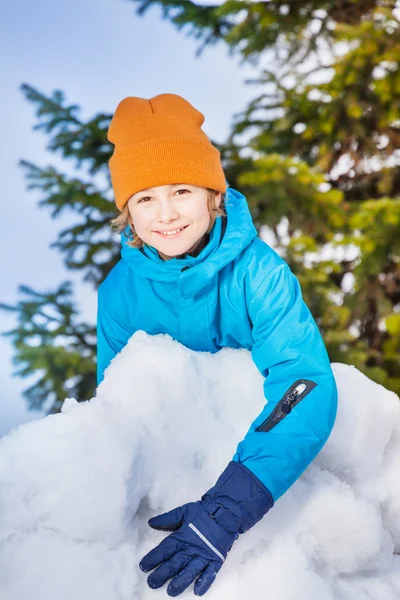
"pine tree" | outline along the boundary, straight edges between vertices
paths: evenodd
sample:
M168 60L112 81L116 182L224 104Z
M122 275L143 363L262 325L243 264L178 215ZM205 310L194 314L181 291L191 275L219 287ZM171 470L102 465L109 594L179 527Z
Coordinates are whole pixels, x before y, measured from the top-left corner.
M6 334L12 337L16 353L13 363L20 368L16 374L23 378L39 373L37 380L25 390L24 394L31 409L39 409L46 407L49 412L58 412L66 396L84 399L91 396L96 383L94 365L96 346L96 336L95 327L77 321L78 313L71 300L72 290L70 282L64 282L53 292L39 293L26 286L20 286L19 291L23 297L16 306L0 305L4 309L17 314L18 326Z
M60 231L57 240L51 245L62 253L68 269L80 272L84 280L97 287L119 258L119 240L110 227L110 220L115 213L107 164L113 149L106 136L111 115L99 114L85 122L80 119L78 105L67 105L63 92L57 90L49 98L28 85L22 85L22 91L27 99L35 105L38 122L35 128L43 130L50 136L48 149L63 156L67 160L72 160L79 176L73 177L58 171L53 166L41 167L24 160L20 164L25 170L28 188L40 190L42 197L40 205L49 209L53 219L71 212L76 218L76 223ZM40 410L44 408L50 412L58 412L65 398L70 396L82 401L93 396L96 384L96 338L95 325L78 321L78 312L73 302L73 287L71 282L65 282L52 291L39 292L25 286L19 288L21 298L16 306L0 304L1 308L17 315L17 326L4 334L12 340L15 351L13 362L18 368L16 374L22 377L36 376L36 381L23 392L30 408Z
M301 281L304 296L322 332L331 360L353 364L377 381L400 393L400 172L398 154L400 135L399 18L393 0L309 0L229 1L205 7L187 0L132 0L141 16L152 6L160 6L164 17L199 40L199 56L210 44L226 43L231 53L259 68L259 77L245 83L257 86L255 98L234 120L229 138L219 147L229 183L247 196L258 229L275 237L275 245ZM41 168L24 161L29 185L43 191L42 205L49 207L54 217L66 210L77 215L77 224L61 232L54 244L63 254L68 268L81 271L84 278L97 287L118 258L118 240L109 230L109 220L114 213L107 163L112 150L105 136L111 115L100 114L83 123L77 105L67 106L63 94L57 90L49 99L29 86L23 86L24 95L37 106L38 127L50 134L49 149L75 161L80 173L86 169L86 178L70 178L51 167ZM21 376L40 372L41 379L25 393L33 406L53 401L52 410L57 410L64 397L73 394L79 401L90 397L94 390L94 328L78 322L70 286L64 284L54 292L39 293L24 288L20 291L29 298L8 309L19 315L19 326L9 333L15 348L15 363L22 365ZM57 313L52 337L45 318L30 331L30 322L35 311L45 314L48 306ZM85 356L85 365L74 371L79 353ZM41 353L41 349L53 347L54 353Z
M399 4L393 0L351 0L321 1L272 0L252 3L234 0L210 7L186 1L152 0L132 0L141 15L152 6L161 6L164 17L202 41L201 53L209 43L226 42L232 53L260 67L260 77L246 83L257 85L259 93L235 119L229 139L223 148L228 181L246 194L258 226L267 225L275 235L277 247L300 279L305 298L323 334L331 360L353 364L375 380L400 393L400 170L399 161L400 133L400 39Z

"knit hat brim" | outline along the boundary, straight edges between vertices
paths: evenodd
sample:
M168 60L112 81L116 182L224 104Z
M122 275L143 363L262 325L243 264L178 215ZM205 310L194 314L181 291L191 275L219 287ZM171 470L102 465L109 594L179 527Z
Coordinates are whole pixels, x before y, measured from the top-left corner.
M212 144L192 139L186 139L160 138L160 139L143 142L134 146L116 147L110 162L110 170L117 207L122 210L132 195L142 190L158 186L176 183L184 183L212 189L225 193L227 185L220 159L220 153Z

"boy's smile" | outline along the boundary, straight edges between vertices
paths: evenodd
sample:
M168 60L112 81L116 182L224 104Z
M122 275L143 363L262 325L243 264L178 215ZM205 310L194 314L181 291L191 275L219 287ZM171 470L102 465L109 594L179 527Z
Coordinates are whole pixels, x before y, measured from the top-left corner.
M183 227L170 230L166 230L158 231L156 232L158 233L164 237L169 238L174 238L176 237L186 229L189 225Z
M208 206L208 192L206 188L187 184L174 184L170 185L159 186L138 192L131 197L128 203L128 207L132 220L135 232L143 242L155 248L161 253L169 257L179 256L189 252L210 229L211 217ZM221 193L216 199L216 205L219 206L221 202Z

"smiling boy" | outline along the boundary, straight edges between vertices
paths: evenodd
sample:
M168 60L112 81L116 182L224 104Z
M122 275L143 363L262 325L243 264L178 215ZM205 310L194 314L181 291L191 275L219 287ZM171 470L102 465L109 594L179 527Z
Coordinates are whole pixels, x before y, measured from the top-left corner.
M142 571L152 571L147 580L150 588L159 588L169 581L166 593L176 597L194 582L194 594L203 595L210 588L235 540L263 517L298 478L323 447L334 424L337 402L337 391L328 355L314 319L303 300L299 283L287 264L271 247L258 238L245 197L238 191L227 187L218 152L201 129L205 117L188 102L175 94L161 94L149 100L133 97L122 100L111 122L108 139L115 145L110 167L116 203L120 213L113 223L122 233L122 257L99 288L98 307L98 382L102 379L105 368L136 331L143 330L150 334L166 334L193 350L214 353L225 347L249 349L257 367L264 377L264 391L267 403L259 415L250 415L243 397L243 419L249 422L249 430L216 483L199 500L182 505L149 521L150 527L171 533L140 561Z
M171 184L139 191L132 195L121 214L113 222L118 231L124 231L126 227L130 228L134 239L130 242L130 246L140 248L145 244L157 248L160 256L166 260L187 254L196 256L207 243L208 235L214 224L216 217L224 215L222 193L189 184Z

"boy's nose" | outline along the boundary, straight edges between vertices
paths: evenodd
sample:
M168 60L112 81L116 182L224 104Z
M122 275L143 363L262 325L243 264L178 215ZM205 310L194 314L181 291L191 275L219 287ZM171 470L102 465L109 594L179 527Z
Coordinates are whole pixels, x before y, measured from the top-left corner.
M173 202L167 202L160 204L159 211L159 220L162 222L168 222L177 218L179 215L175 207Z

